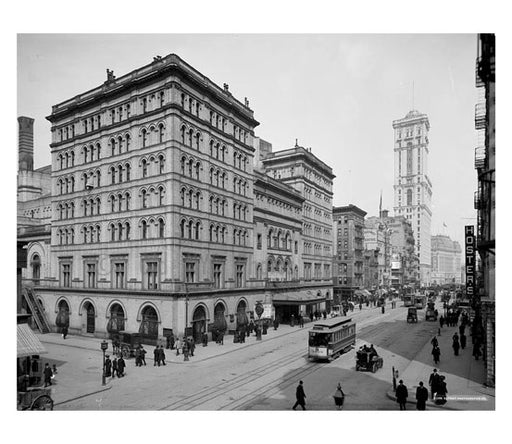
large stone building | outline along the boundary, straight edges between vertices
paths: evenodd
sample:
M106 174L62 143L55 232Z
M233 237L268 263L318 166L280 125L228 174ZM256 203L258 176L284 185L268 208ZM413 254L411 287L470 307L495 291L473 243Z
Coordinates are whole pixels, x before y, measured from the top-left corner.
M443 235L432 236L431 244L432 264L432 272L431 274L432 284L438 285L453 284L461 284L461 255L462 253L460 245L457 241L453 241L449 236Z
M478 287L477 297L473 300L473 304L477 311L477 315L481 315L483 333L481 338L484 344L484 357L486 365L487 379L487 384L495 386L495 243L495 223L496 219L495 206L495 180L496 176L495 151L495 102L496 98L495 87L495 34L479 34L478 39L478 51L476 63L476 84L479 96L479 100L475 108L475 125L478 135L478 145L475 150L475 167L478 177L478 190L475 194L475 208L478 212L476 233L478 253L480 260Z
M66 321L71 333L105 336L110 332L121 330L141 333L144 341L153 342L172 329L179 334L194 334L197 338L218 323L232 330L252 316L256 302L273 304L283 316L323 307L332 297L331 263L332 225L332 170L309 151L299 147L275 153L254 136L255 120L247 99L242 103L231 94L226 83L222 89L175 55L169 55L119 78L108 70L104 84L54 106L48 119L52 125L52 217L49 271L34 288L54 329Z
M363 289L364 283L364 229L366 212L354 205L350 205L339 207L334 207L333 212L333 225L335 241L334 268L333 277L334 281L335 303L338 304L343 300L352 298L357 290Z
M365 219L364 224L364 250L374 251L377 257L378 269L377 287L386 288L390 287L390 266L391 252L390 231L382 217L371 216Z
M431 209L432 185L428 175L428 166L429 144L428 134L430 127L429 120L426 114L422 114L415 110L411 110L404 118L393 121L394 135L394 151L395 155L394 168L394 216L404 216L410 222L414 232L416 253L419 257L420 265L420 276L421 284L425 286L430 285L431 255L431 223L432 213Z

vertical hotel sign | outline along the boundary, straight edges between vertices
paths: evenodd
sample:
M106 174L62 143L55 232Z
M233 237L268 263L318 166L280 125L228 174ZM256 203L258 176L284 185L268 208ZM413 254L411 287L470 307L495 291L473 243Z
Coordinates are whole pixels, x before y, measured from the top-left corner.
M476 303L476 290L475 286L476 272L476 247L475 230L473 225L465 226L465 265L466 287L466 295L469 299L473 307Z

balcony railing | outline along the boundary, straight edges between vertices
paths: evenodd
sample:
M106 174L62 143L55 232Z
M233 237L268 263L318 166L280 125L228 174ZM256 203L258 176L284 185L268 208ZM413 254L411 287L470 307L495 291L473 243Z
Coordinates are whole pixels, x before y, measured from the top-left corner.
M486 104L484 103L477 103L475 106L475 129L478 130L485 129L486 125Z
M486 147L484 146L479 146L475 148L475 169L481 169L485 167L486 155Z

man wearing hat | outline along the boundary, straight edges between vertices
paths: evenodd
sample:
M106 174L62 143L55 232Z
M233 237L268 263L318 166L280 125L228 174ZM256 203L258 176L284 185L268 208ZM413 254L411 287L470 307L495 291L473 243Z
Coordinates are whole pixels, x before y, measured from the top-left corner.
M408 391L406 386L403 384L403 380L400 380L399 383L398 387L396 389L396 393L397 403L399 403L400 409L401 410L406 410L406 403L408 395Z
M105 375L106 377L110 377L112 373L112 362L110 359L109 355L106 355L105 364Z
M292 408L294 411L298 405L300 405L304 411L305 409L305 400L306 396L303 387L303 381L301 380L298 385L296 391L296 402Z
M437 391L439 384L440 379L436 369L435 368L429 378L429 384L431 388L431 399L434 399L434 396Z

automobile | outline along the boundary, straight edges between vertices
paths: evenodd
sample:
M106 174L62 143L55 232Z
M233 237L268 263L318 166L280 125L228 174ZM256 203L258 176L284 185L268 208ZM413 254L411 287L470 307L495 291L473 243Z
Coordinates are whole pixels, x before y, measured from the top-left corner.
M416 307L410 307L408 308L407 319L407 323L416 323L418 322L417 309Z
M383 358L377 355L376 352L366 351L362 348L356 352L356 371L370 371L375 373L379 367L380 369L383 365Z

